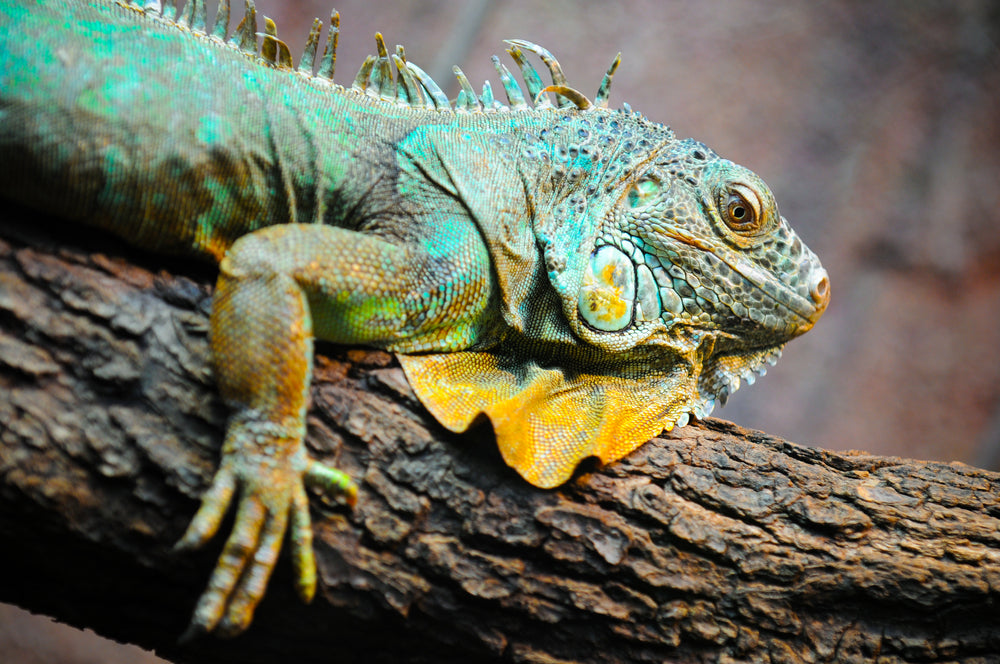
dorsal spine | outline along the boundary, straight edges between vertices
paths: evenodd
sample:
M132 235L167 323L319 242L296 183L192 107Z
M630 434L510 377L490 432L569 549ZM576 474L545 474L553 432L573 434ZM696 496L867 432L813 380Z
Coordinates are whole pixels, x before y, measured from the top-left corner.
M230 0L221 0L209 35L206 0L188 0L178 17L176 0L146 0L143 5L135 0L117 0L118 4L150 18L241 51L263 65L294 72L302 76L334 85L341 91L350 90L413 109L479 113L530 110L529 97L535 110L575 108L582 111L607 107L612 78L620 62L621 53L616 56L601 83L593 102L577 89L569 86L560 63L547 49L525 40L508 40L508 52L519 68L527 88L527 93L495 55L492 60L507 97L508 105L496 100L488 80L478 95L458 66L453 69L461 89L455 102L449 100L439 85L420 67L407 60L401 46L390 56L381 33L375 34L376 54L366 58L348 89L334 83L336 56L340 27L340 15L332 10L327 40L317 71L313 72L323 23L319 18L314 20L298 65L294 66L289 47L278 37L276 23L264 16L264 33L258 32L256 7L253 0L246 0L243 17L233 32L229 32ZM538 56L550 73L552 84L545 87L537 70L524 56L525 49ZM548 93L555 94L556 106L550 99ZM264 37L259 48L257 36Z

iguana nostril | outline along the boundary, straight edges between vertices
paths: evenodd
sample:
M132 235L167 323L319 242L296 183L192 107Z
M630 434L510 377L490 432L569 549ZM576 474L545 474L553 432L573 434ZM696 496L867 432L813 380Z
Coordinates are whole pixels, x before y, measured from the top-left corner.
M825 308L829 301L829 279L827 273L823 268L818 268L812 278L812 282L810 288L810 295L821 311Z

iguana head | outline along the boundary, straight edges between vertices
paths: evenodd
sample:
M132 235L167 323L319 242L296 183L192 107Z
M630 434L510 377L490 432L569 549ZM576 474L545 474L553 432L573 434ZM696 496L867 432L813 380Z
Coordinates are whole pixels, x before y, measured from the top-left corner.
M708 414L744 381L750 382L778 357L784 342L810 329L828 305L829 287L825 270L779 214L772 192L759 177L692 140L677 140L668 127L649 121L627 108L613 112L605 107L612 66L593 103L566 85L559 66L547 51L526 42L510 42L537 106L527 111L507 72L497 67L513 104L509 118L477 133L436 126L416 130L399 152L415 177L431 177L439 188L461 199L478 226L493 261L502 330L480 346L463 351L399 357L413 388L426 406L447 428L461 432L484 414L492 423L503 458L533 485L551 488L567 480L582 459L594 456L606 463L621 458L656 434ZM543 89L534 70L525 66L519 46L536 52L551 70L554 85ZM464 91L469 126L496 104L490 95L472 105L473 92ZM464 158L472 153L494 156L487 187ZM557 95L559 108L544 100L547 91Z
M673 340L684 340L700 348L702 371L698 382L703 406L691 409L698 415L710 411L716 399L726 400L742 379L752 383L768 361L773 361L786 341L809 330L824 311L829 301L829 278L814 254L805 246L779 212L773 195L764 181L748 169L721 158L698 141L673 141L640 167L619 192L619 197L598 232L576 302L583 335L601 343L617 342L616 335L655 342L664 332Z
M784 342L810 329L829 303L827 273L780 215L769 187L751 171L719 157L697 141L677 141L669 130L632 113L597 110L585 115L566 111L542 130L531 131L520 152L522 171L511 170L491 198L463 181L457 156L470 148L437 127L424 133L423 140L442 164L439 168L424 159L420 173L448 173L439 179L466 200L489 246L500 289L505 332L496 344L476 350L400 358L416 393L441 422L455 431L464 430L482 413L491 420L504 459L532 484L549 488L567 480L580 460L594 455L606 463L622 457L659 432L708 414L744 381L752 383L777 357ZM479 147L483 155L500 148L483 138Z

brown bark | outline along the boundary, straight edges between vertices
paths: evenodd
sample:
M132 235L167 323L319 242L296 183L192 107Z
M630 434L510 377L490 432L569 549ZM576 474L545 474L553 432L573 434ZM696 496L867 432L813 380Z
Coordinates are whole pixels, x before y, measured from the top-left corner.
M353 511L312 500L321 587L311 607L296 601L284 560L249 633L230 642L207 638L183 647L175 644L219 551L219 542L196 556L171 553L215 467L225 414L207 370L206 317L214 270L136 252L109 237L9 210L0 230L0 599L148 647L177 662L365 661L658 662L877 662L995 661L1000 650L1000 475L965 466L817 450L710 419L654 440L620 463L585 470L559 491L536 490L503 465L487 425L463 436L446 433L415 401L396 362L386 353L319 346L308 442L315 455L351 473L360 482L359 504Z

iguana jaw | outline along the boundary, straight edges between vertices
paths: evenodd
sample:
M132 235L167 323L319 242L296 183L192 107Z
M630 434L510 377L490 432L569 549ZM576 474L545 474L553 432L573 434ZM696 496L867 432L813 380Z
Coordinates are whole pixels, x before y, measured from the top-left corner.
M742 257L735 251L720 243L709 242L702 238L686 232L682 228L672 227L664 231L665 235L679 242L714 255L743 277L762 293L802 319L801 323L793 328L790 338L801 335L810 329L826 309L829 301L829 290L827 272L817 264L809 267L811 299L806 299L774 278L764 270Z
M661 320L671 327L675 325L707 331L717 330L717 326L708 320L685 314L680 298L669 285L670 276L656 275L661 269L650 270L648 264L656 265L654 259L661 258L664 265L669 265L668 259L659 256L650 245L621 247L599 241L593 252L583 279L578 301L578 310L581 320L594 330L613 333L635 326L648 325L650 321ZM759 319L749 316L757 323L788 340L807 332L823 313L829 300L828 278L825 270L814 261L810 261L806 269L810 298L805 298L767 272L725 245L702 238L675 227L663 231L664 238L692 247L723 262L761 294L779 305L787 313L778 318L772 315Z

